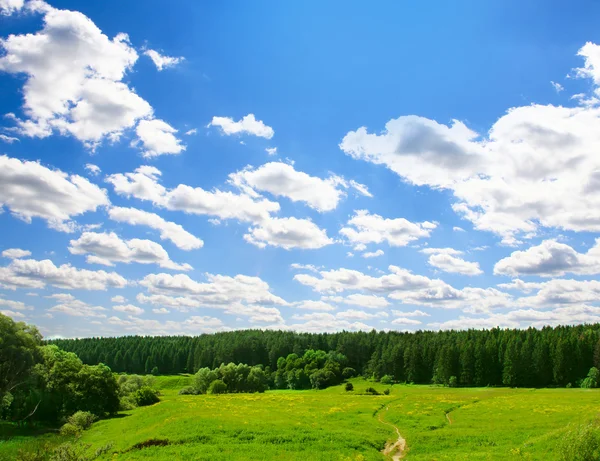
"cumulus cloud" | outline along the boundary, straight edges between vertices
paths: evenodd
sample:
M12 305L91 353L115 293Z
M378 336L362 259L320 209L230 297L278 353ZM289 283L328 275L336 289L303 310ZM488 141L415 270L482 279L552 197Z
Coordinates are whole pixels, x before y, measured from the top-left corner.
M97 176L101 171L100 167L94 164L88 163L85 165L85 169L93 176Z
M96 211L97 207L109 205L109 201L105 190L77 175L69 175L59 170L52 170L43 166L39 163L30 161L23 161L5 156L0 156L0 206L6 207L17 217L27 222L31 222L32 218L40 218L46 220L51 228L62 231L71 232L76 228L72 218L89 211Z
M515 245L522 236L535 234L542 227L595 232L600 231L600 218L590 211L600 207L600 159L595 153L600 147L600 108L596 103L572 107L533 104L512 108L497 120L486 135L475 133L462 122L455 120L448 125L418 116L403 116L389 121L382 133L370 133L365 126L347 133L339 147L354 158L386 166L409 183L450 191L456 199L453 208L456 213L473 224L476 229L493 232L502 238L504 244ZM599 96L600 75L599 46L588 42L578 53L584 60L584 66L577 70L578 76L593 80L595 93Z
M16 248L11 248L13 249L8 249L3 251L2 254L3 257L11 259L20 259L31 255L31 252L27 250L24 250Z
M480 268L478 262L470 262L465 260L458 256L462 254L462 252L451 248L427 248L419 251L429 255L428 262L430 265L444 272L473 276L482 274L483 272Z
M351 244L360 244L365 245L371 243L378 243L386 242L391 246L399 247L408 245L412 241L422 238L426 238L430 236L431 231L438 226L434 223L428 222L418 223L414 223L402 218L388 219L376 214L372 214L366 210L358 210L352 218L348 221L347 225L340 230L340 234L344 236ZM366 247L361 246L359 252Z
M53 262L49 260L15 259L8 266L0 267L0 287L11 289L22 288L43 288L48 284L59 288L68 289L97 290L105 290L109 288L123 288L128 284L127 280L115 272L107 272L103 270L95 271L75 268L69 264L64 264L56 267Z
M125 319L114 316L107 318L108 323L116 332L124 331L135 334L156 335L186 335L202 333L212 333L230 330L230 328L226 327L220 319L207 316L192 316L181 322L169 320L163 322L152 319L144 319L130 315Z
M291 165L280 162L271 162L254 169L250 167L230 175L230 182L245 191L250 195L258 196L257 191L268 192L276 196L284 196L295 202L304 202L310 207L320 212L330 211L336 208L341 199L345 194L344 189L352 187L364 195L370 195L366 186L352 181L347 181L341 177L333 175L326 179L322 179L297 170Z
M337 310L334 306L324 301L318 300L319 301L311 300L306 300L297 303L293 303L293 307L300 309L314 311L318 311L325 312Z
M126 298L120 295L118 295L111 298L111 302L121 304L125 304L127 300L126 299Z
M202 248L204 244L202 240L185 230L181 225L167 221L157 214L133 208L117 207L112 207L108 209L109 218L118 222L124 222L133 225L138 225L147 226L160 232L160 238L163 240L169 240L179 248L183 250L190 250Z
M158 71L162 71L163 69L170 68L175 66L185 59L182 57L173 57L162 55L158 52L152 49L144 50L144 55L148 56L153 62L158 70Z
M294 248L309 249L320 248L333 242L327 235L325 231L308 219L272 217L272 213L278 212L280 208L278 203L243 192L239 194L216 189L211 191L180 184L176 188L168 190L157 181L162 172L153 167L143 166L130 173L112 175L107 178L108 182L113 184L116 192L121 195L151 201L154 205L171 210L177 210L192 214L213 216L221 220L233 219L254 224L243 237L246 241L262 248L268 245L288 249Z
M43 28L34 34L16 34L0 41L4 54L0 59L0 71L16 74L25 74L26 81L23 87L25 120L15 119L20 132L28 136L45 137L56 131L72 135L90 147L94 147L106 138L114 141L120 137L125 129L132 128L138 120L151 116L153 111L149 103L139 96L122 80L138 59L138 54L131 45L126 34L120 33L110 40L88 17L79 12L56 9L43 2L29 2L29 9L43 15Z
M382 256L384 255L384 251L380 249L376 250L378 251L372 252L366 252L361 255L364 258L373 258L377 257Z
M291 263L290 268L298 270L308 270L314 272L318 272L321 268L311 264L309 264Z
M176 270L192 270L191 266L187 263L179 264L172 261L164 248L159 244L150 240L140 239L122 240L114 232L106 233L84 232L78 239L70 241L69 251L73 254L86 256L87 263L113 266L115 261L128 264L133 262L143 264L156 264L161 267Z
M430 317L430 314L427 313L419 310L410 311L408 312L404 311L392 310L392 314L395 316L400 317Z
M21 10L24 6L25 0L0 0L0 14L7 16L17 12Z
M325 231L308 219L300 219L293 217L287 218L270 218L257 227L250 228L248 234L244 234L244 239L248 242L260 248L264 248L268 245L283 248L287 250L294 248L307 249L317 249L333 243L333 240L328 237Z
M187 149L176 136L177 130L164 121L156 119L150 120L142 120L137 124L136 132L139 142L134 142L133 145L138 145L140 142L143 152L143 157L148 158L156 157L161 155L170 154L179 154Z
M561 276L567 273L578 274L600 274L600 238L587 253L579 253L570 246L555 240L546 240L537 246L533 246L523 251L516 251L496 263L494 269L494 274L511 276L526 275L537 275L545 277Z
M112 309L116 311L125 313L136 316L144 313L144 310L134 305L130 304L125 304L121 305L115 305Z
M274 136L274 131L271 127L266 125L261 121L255 118L254 114L248 114L240 120L236 122L231 117L214 117L208 127L213 126L220 127L222 133L226 135L243 134L253 135L259 137L270 139Z
M276 155L277 153L277 147L272 147L274 148L266 148L265 151L266 151L268 155Z
M106 317L105 313L106 309L100 306L94 306L75 298L72 294L55 294L47 297L55 300L59 303L48 309L48 312L53 313L59 313L71 316L80 317L95 317L104 318Z
M11 144L15 142L19 142L20 141L19 138L9 136L2 134L0 134L0 140L9 144Z

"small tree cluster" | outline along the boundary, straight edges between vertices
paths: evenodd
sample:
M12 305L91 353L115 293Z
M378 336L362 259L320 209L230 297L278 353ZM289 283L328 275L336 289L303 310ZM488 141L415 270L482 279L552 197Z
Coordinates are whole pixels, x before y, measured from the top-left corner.
M327 353L322 350L316 350L308 349L302 357L294 353L290 354L286 357L280 357L277 362L277 370L275 374L275 386L278 388L301 389L323 389L329 386L338 384L344 380L343 371L349 376L353 374L352 369L344 369L347 359L345 355L334 351Z
M154 389L155 381L154 376L122 375L118 377L120 401L120 409L127 410L139 406L144 406L153 404L159 402L159 393Z
M268 376L262 366L257 366L251 367L245 364L238 364L230 363L226 365L224 363L219 367L212 370L206 367L201 369L194 375L192 385L181 390L179 394L198 394L245 393L264 392L268 387Z

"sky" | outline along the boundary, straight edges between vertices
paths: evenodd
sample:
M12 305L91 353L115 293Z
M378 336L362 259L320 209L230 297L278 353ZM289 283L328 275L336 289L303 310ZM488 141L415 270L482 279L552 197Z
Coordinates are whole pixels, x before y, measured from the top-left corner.
M600 3L593 1L556 2L390 1L368 4L356 1L157 2L107 1L100 2L0 0L0 313L38 326L45 337L196 334L251 328L316 332L388 330L404 331L475 328L522 328L600 322L600 89Z

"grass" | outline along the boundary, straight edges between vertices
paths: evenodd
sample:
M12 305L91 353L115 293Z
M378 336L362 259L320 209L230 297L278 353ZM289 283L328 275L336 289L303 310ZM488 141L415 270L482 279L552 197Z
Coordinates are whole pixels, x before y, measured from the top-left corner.
M90 444L90 453L109 442L114 442L113 450L99 459L127 460L383 460L382 450L386 442L397 438L393 427L382 424L378 418L396 425L407 442L406 461L433 460L560 459L558 451L561 437L571 423L584 423L597 416L599 391L575 389L505 389L485 388L453 389L429 386L393 385L389 395L371 396L361 394L371 385L380 391L390 387L353 379L355 390L347 393L341 385L321 391L270 391L264 394L192 395L177 395L179 389L189 384L189 376L157 377L157 385L163 394L161 403L121 413L120 417L99 421L81 436L81 443ZM58 443L59 436L48 434L29 438L20 435L9 441L0 442L0 453L15 454L18 448L43 440Z

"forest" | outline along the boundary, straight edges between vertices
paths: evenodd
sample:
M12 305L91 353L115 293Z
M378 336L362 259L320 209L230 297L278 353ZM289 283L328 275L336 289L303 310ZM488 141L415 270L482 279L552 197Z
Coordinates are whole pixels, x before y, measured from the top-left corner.
M217 369L221 364L242 363L250 366L261 365L273 374L278 370L278 360L293 354L301 356L308 350L333 351L346 357L342 366L354 369L359 375L377 379L387 375L395 381L419 384L454 384L462 386L561 387L577 386L583 381L592 367L600 368L600 324L588 325L548 327L540 329L529 328L525 330L507 329L452 331L420 331L412 333L389 331L322 333L317 334L279 331L246 330L194 336L133 336L110 338L61 339L47 342L67 351L74 352L85 364L94 365L102 363L110 367L113 371L137 374L162 374L195 373L202 368Z

